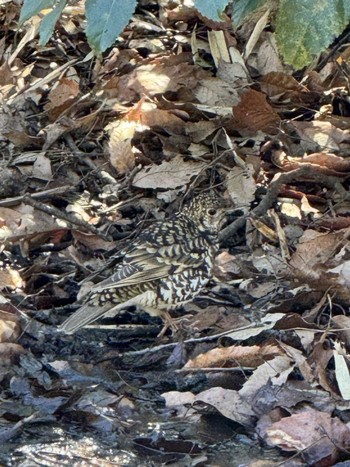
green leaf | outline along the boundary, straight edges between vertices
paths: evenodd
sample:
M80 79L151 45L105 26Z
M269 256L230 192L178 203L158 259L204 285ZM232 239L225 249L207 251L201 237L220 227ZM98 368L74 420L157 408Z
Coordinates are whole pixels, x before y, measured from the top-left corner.
M136 6L136 0L86 0L86 13L87 21L86 34L90 45L95 52L102 52L108 48L113 43L123 30L130 20Z
M236 28L240 26L247 17L253 13L263 5L266 4L266 0L237 0L233 2L232 9L232 20L233 24Z
M68 0L59 0L55 5L54 9L49 13L45 15L41 22L40 29L40 38L39 45L43 46L47 43L51 36L53 32L55 26Z
M332 41L336 37L343 31L349 22L350 14L350 4L349 0L309 0L280 0L280 5L276 20L276 37L279 49L286 63L292 65L294 68L299 69L311 63Z
M195 0L194 6L202 15L206 17L215 21L223 21L222 14L230 0Z
M44 9L53 7L55 3L55 0L24 0L24 2L21 11L19 20L19 24L21 25L26 21L33 16L38 14L39 13Z

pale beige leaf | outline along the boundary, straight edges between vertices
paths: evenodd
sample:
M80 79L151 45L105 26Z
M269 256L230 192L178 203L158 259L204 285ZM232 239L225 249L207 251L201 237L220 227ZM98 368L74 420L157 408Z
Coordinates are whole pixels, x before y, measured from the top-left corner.
M324 412L309 409L299 413L285 417L271 425L267 430L267 441L271 446L276 446L285 451L303 451L303 455L308 461L308 465L333 465L336 461L339 449L348 449L350 442L350 430L340 419Z
M226 181L227 189L231 197L234 204L236 208L243 207L248 207L255 198L256 184L253 176L254 172L254 169L252 165L247 165L244 169L237 166L231 169L227 176Z
M180 154L168 162L166 160L159 165L154 165L146 167L136 174L133 180L133 185L139 188L158 188L173 189L182 186L191 181L192 177L198 174L207 165L202 162L184 161Z
M333 352L335 367L335 374L339 390L344 400L350 400L350 378L349 369L347 364L348 356L345 357L343 354L346 353L340 346L339 342L335 342Z
M35 177L42 180L51 180L52 176L51 162L49 158L47 157L46 157L43 153L38 155L33 165L33 169L32 173L33 177Z
M127 173L135 167L135 156L133 152L133 147L131 143L132 137L134 136L138 123L134 121L121 120L111 125L110 137L108 147L111 165L121 174Z
M255 415L251 409L250 405L243 400L237 391L226 389L219 387L213 387L198 394L195 400L194 407L198 401L208 404L216 409L224 416L243 425L251 425L252 417Z
M242 387L239 392L243 399L251 403L257 392L270 381L273 384L281 386L285 383L290 373L294 370L293 360L286 355L279 355L274 358L264 363L257 368Z

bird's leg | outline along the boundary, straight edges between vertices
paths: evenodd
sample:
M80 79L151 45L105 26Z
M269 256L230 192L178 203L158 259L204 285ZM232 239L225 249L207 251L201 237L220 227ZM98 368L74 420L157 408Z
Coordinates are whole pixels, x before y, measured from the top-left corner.
M163 337L168 329L171 328L172 332L173 335L177 333L179 331L179 327L176 322L177 320L171 317L168 311L164 310L162 312L162 316L164 323L163 327L159 334L158 333L157 338L159 338Z

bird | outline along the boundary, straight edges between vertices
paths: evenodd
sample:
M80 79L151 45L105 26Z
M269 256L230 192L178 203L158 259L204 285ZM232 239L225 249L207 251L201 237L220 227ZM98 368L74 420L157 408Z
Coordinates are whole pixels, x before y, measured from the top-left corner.
M132 240L123 251L123 261L112 270L110 277L94 285L84 299L82 306L63 322L59 327L59 331L66 334L72 334L101 317L111 317L124 312L127 307L145 311L152 316L160 316L166 323L169 319L169 311L191 301L207 284L212 277L213 272L214 259L219 247L218 235L225 218L224 200L214 191L200 193L168 219L156 222L144 229L136 239Z

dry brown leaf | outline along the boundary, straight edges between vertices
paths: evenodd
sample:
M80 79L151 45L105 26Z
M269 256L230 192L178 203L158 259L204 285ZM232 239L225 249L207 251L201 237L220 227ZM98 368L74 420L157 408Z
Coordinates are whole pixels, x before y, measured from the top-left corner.
M225 115L231 114L230 107L238 104L239 100L238 89L233 88L231 84L219 79L215 77L210 77L199 81L192 91L194 95L200 104L212 106L212 108L219 107L226 109ZM217 114L217 110L213 111Z
M328 270L328 272L332 273L337 275L337 283L342 285L348 288L350 288L350 260L346 260L337 266Z
M32 176L38 179L45 180L51 180L52 178L52 171L50 158L46 157L44 153L42 153L37 156L32 169Z
M308 366L307 371L311 370L311 374L307 376L307 380L311 383L317 381L322 387L336 398L340 396L339 395L337 389L330 377L329 371L327 369L328 364L333 357L333 350L329 346L325 345L322 337L319 341L314 344L312 351L310 355L307 359L307 364Z
M177 133L184 133L186 126L186 122L180 118L172 112L167 110L158 109L154 104L150 104L144 107L141 119L142 124L150 128L155 127L160 127L163 129L175 131Z
M247 165L244 169L237 166L231 169L228 174L226 180L226 184L227 190L234 204L234 206L238 208L243 207L249 207L251 203L255 198L256 187L256 183L253 176L254 174L254 169L252 165Z
M276 231L270 227L264 222L259 219L252 219L254 218L250 219L250 223L259 231L261 235L273 243L276 243L278 240L278 236Z
M60 118L59 122L55 122L46 126L42 131L45 135L45 142L42 149L45 151L51 147L62 135L68 131L71 131L72 129L77 127L76 122L80 119L75 119L73 120L65 116Z
M186 134L191 137L191 141L195 143L199 143L204 142L204 140L213 134L218 128L220 124L214 120L210 120L210 121L188 122L186 126Z
M249 73L247 69L244 61L238 49L234 46L230 46L229 50L230 58L234 63L228 63L221 61L218 66L216 76L233 87L240 88L244 88L248 86L251 80L250 81Z
M270 209L269 211L268 209L268 215L273 219L275 226L276 233L278 237L281 253L281 257L283 261L290 258L289 250L288 248L288 244L285 232L282 227L280 219L278 215L274 209Z
M242 346L233 346L214 349L198 356L186 363L185 368L204 368L217 367L221 368L241 366L255 368L278 355L282 355L283 353L277 346L271 345L267 345L265 346L252 346L248 347Z
M108 144L108 149L110 156L111 165L121 174L127 173L135 167L135 157L131 141L138 126L138 122L123 119L113 123L106 129L110 129L110 136Z
M286 355L279 355L260 365L247 380L239 391L239 393L246 402L252 403L257 394L263 386L269 384L281 386L286 382L288 377L293 370L295 365L293 363L292 359Z
M350 445L350 429L338 418L333 418L327 413L310 409L297 414L292 415L272 424L267 430L267 441L271 446L276 446L285 451L303 451L303 456L309 465L333 465L336 461L339 455L341 449L348 449Z
M247 60L250 55L257 44L260 37L265 28L269 21L270 14L270 10L268 7L267 10L263 12L261 12L261 15L259 19L257 19L256 23L247 43L245 49L244 55L244 59Z
M318 285L327 290L331 284L331 273L326 277L325 273L327 270L326 266L327 262L334 258L335 254L340 247L347 242L350 234L349 228L337 231L339 232L321 233L311 229L307 229L299 240L296 250L292 256L289 263L295 276L303 279L309 282L319 281ZM336 278L334 273L332 283L336 284ZM323 278L324 283L319 279ZM336 266L333 261L334 268Z
M306 121L294 121L289 123L298 133L301 139L301 144L305 146L305 150L316 152L318 150L322 150L331 151L340 149L340 144L345 142L349 144L350 142L350 134L349 130L342 130L332 125L331 123L322 121L314 121L310 122Z
M336 231L349 228L350 226L350 217L340 216L336 216L338 217L323 217L315 221L316 225L324 228L331 231Z
M44 236L53 231L62 229L62 227L66 227L65 221L61 220L55 220L49 215L43 212L36 210L32 207L22 204L15 208L17 209L3 208L0 207L0 240L15 241L22 238L27 238L39 234Z
M297 102L309 102L310 100L315 98L315 96L309 92L307 88L299 83L294 77L283 72L278 72L274 71L263 76L260 82L261 84L261 88L269 97L275 101L291 101L292 103Z
M89 224L94 225L98 224L100 220L100 216L96 215L89 207L85 205L84 201L82 199L76 198L74 201L66 206L66 212L70 213L74 213L74 217L78 219L82 220Z
M254 415L249 404L244 401L237 391L226 389L219 387L214 387L197 394L197 395L193 404L194 409L198 403L208 404L216 409L224 416L229 419L246 426L251 426Z
M168 57L158 58L147 64L138 66L131 73L115 78L112 84L108 83L108 88L114 88L115 95L120 102L131 102L140 97L145 96L152 97L159 94L163 94L168 91L177 92L181 86L191 90L198 82L201 78L206 77L208 73L193 65L192 63L192 54L183 53L176 55L171 55Z
M9 267L4 267L6 268L0 269L0 290L2 290L7 287L14 289L23 287L24 284L18 271L15 270Z
M238 130L241 131L241 130L255 133L258 131L262 131L269 134L276 134L278 131L280 123L280 118L268 103L265 95L252 89L249 89L242 94L239 104L233 107L233 115Z
M106 129L110 131L110 137L108 145L108 150L110 154L110 159L111 165L115 167L120 174L124 174L129 172L135 167L135 150L132 144L132 139L137 131L141 132L146 129L159 126L170 132L180 133L184 133L185 129L185 122L174 114L166 110L157 109L156 104L145 102L142 98L122 119L109 124Z
M259 74L262 76L274 71L279 71L283 72L285 68L281 61L281 57L276 43L276 38L274 33L264 30L258 43L255 47L254 52L248 57L247 64L250 67L256 70L259 70Z
M289 157L282 151L277 151L273 153L272 160L277 166L285 171L291 171L306 165L311 166L316 171L327 175L338 176L348 176L350 168L350 161L342 157L329 153L321 152L323 153L316 153L300 157Z
M229 254L226 250L215 257L215 271L214 276L219 277L225 281L225 279L228 280L230 274L238 275L241 271L241 266L234 256Z
M182 186L188 183L196 175L205 168L206 164L202 162L184 161L182 155L178 155L168 162L166 160L159 165L154 165L141 169L135 176L133 180L133 185L139 188L159 188L174 189Z
M350 127L350 117L341 115L335 115L330 112L333 112L333 108L331 104L327 104L329 105L322 106L315 116L318 122L319 121L324 121L328 122L333 125L333 126L342 130L348 130Z
M20 329L17 323L16 323L12 321L5 321L1 319L0 322L0 342L3 343L8 342L15 341L19 335Z
M77 99L80 93L79 84L75 80L67 78L62 78L58 83L50 92L48 97L49 101L45 106L45 110L47 111L51 121L55 121L60 115L72 106Z

